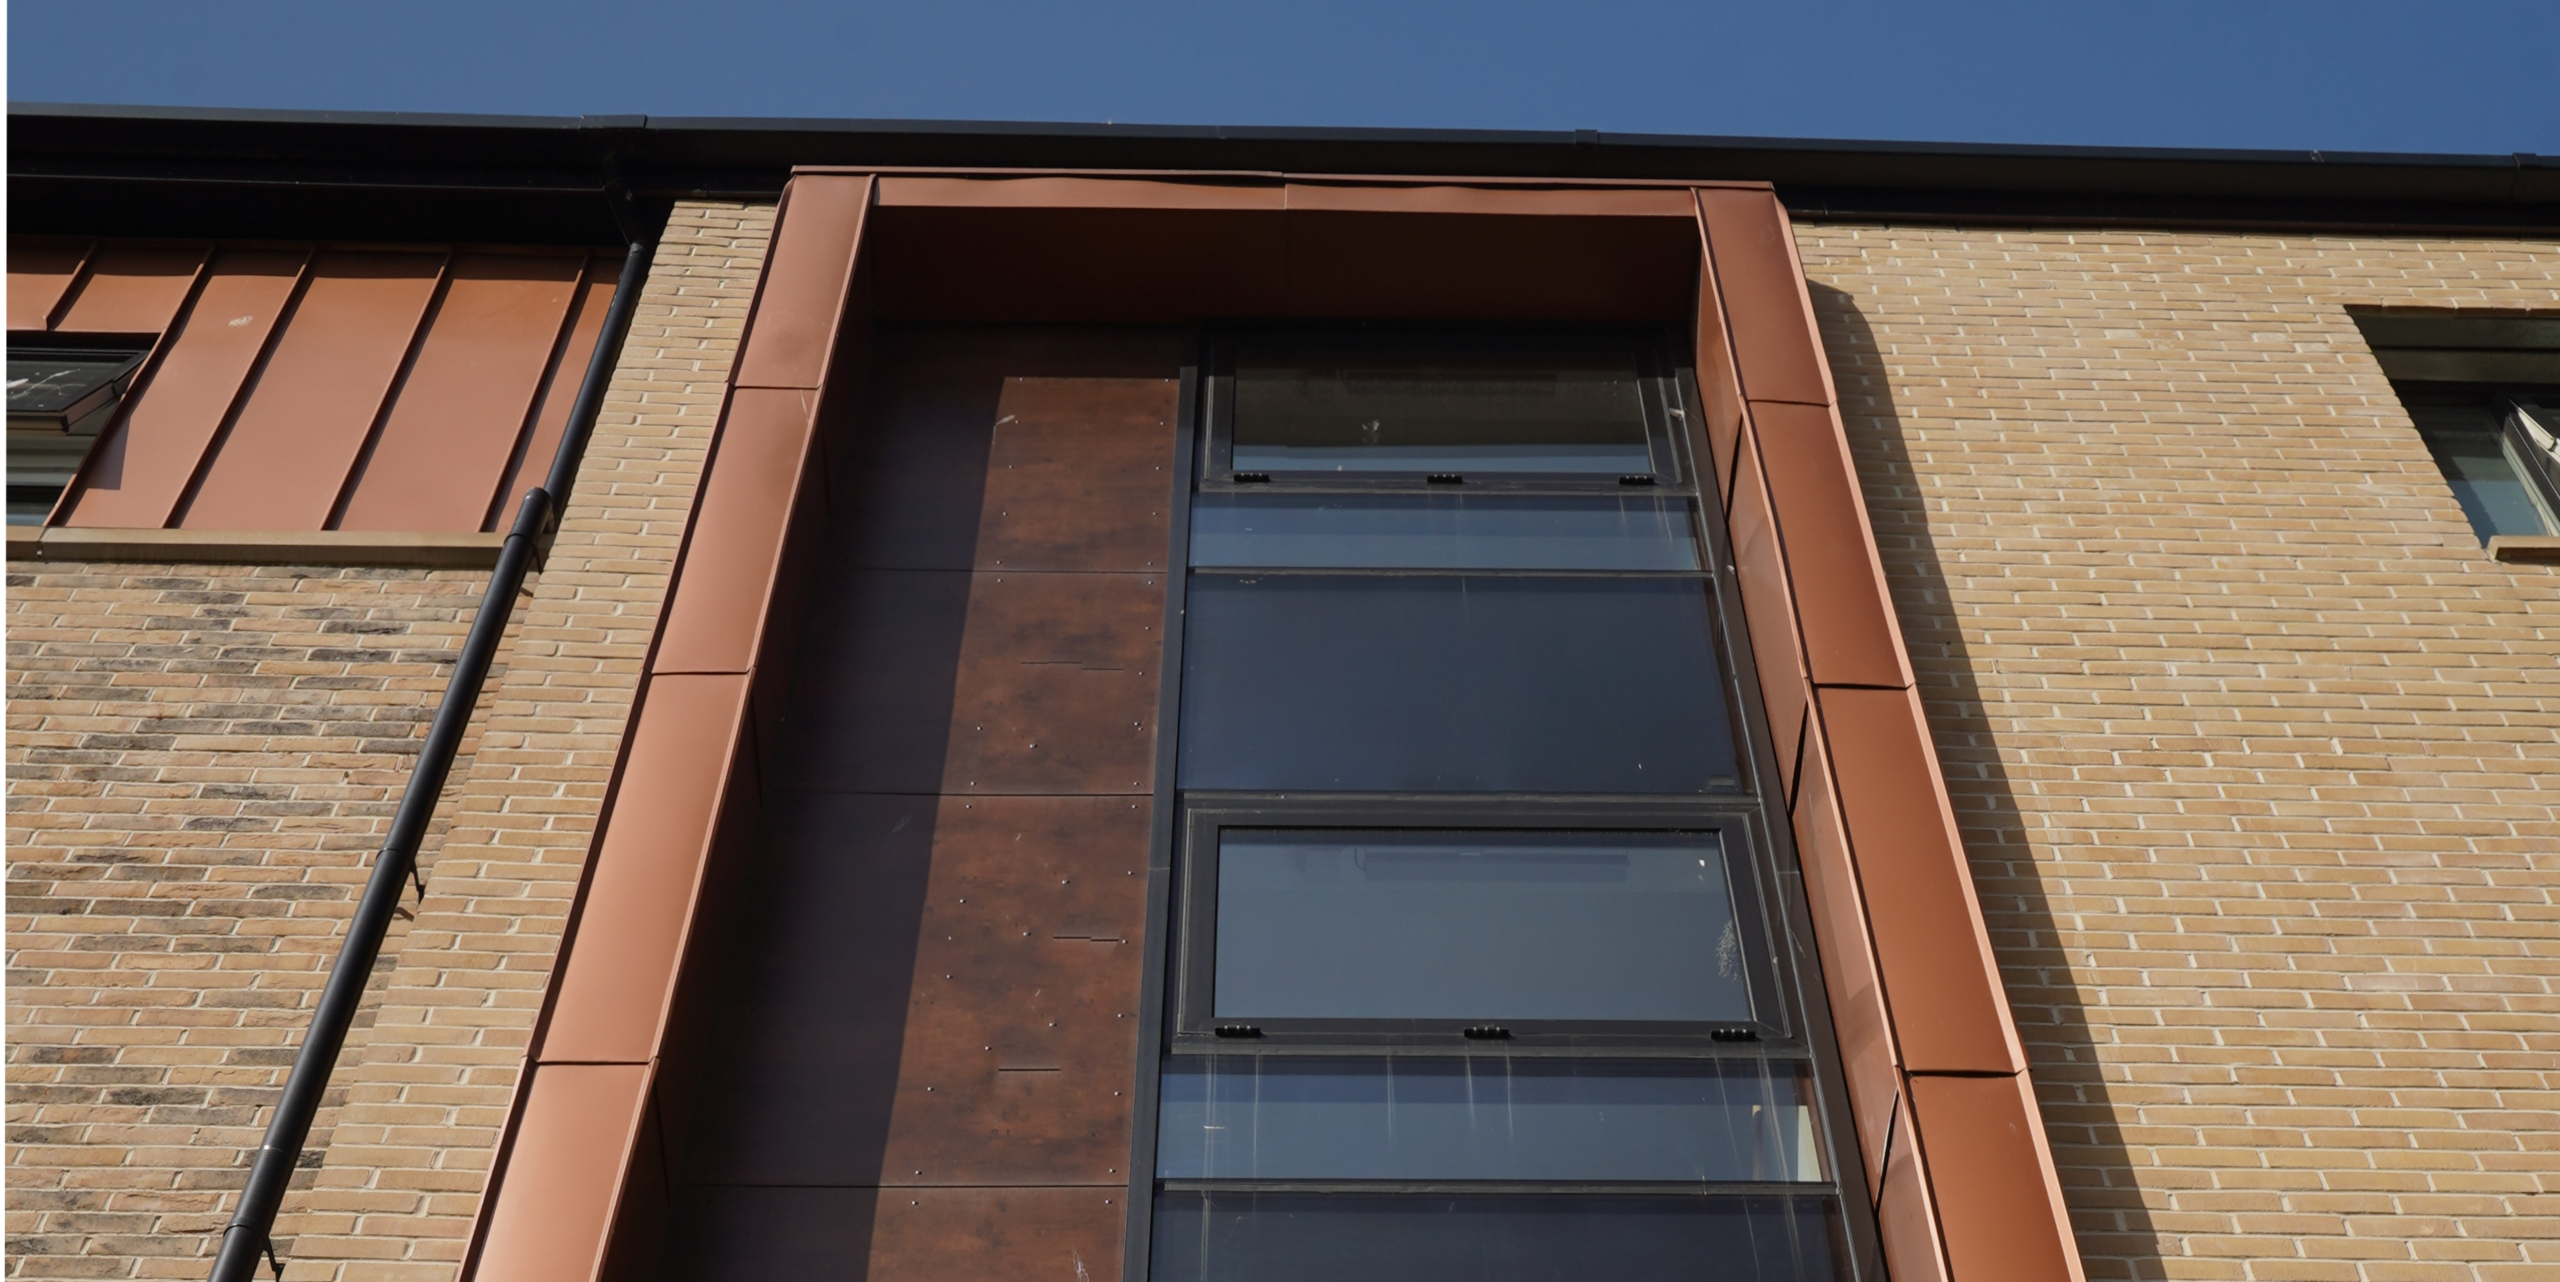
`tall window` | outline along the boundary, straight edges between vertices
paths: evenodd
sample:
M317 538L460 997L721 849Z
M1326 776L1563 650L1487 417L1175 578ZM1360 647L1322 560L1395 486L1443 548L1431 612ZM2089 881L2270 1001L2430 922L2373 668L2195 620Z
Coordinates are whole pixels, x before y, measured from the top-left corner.
M1836 1172L1846 1165L1823 1106L1791 935L1777 906L1770 829L1744 740L1676 367L1642 334L1338 332L1233 334L1211 345L1188 539L1171 930L1154 1146L1151 1276L1159 1282L1301 1279L1823 1279L1851 1276Z

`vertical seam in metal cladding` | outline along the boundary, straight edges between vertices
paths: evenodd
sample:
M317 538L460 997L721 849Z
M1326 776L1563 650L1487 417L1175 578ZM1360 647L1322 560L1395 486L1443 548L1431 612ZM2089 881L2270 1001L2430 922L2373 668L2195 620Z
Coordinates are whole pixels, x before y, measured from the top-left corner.
M322 251L316 244L307 250L290 292L262 342L257 356L249 365L215 429L207 441L185 485L180 490L162 524L164 528L176 528L194 502L239 419L299 311Z
M49 308L44 323L45 330L51 331L59 325L75 297L86 283L102 242L92 239L82 251L78 262L63 288ZM202 266L198 271L201 278Z
M48 527L63 520L68 505L83 491L107 440L125 431L132 413L163 363L172 344L170 338L184 328L210 279L218 248L209 246L200 260L188 290L155 340L130 385L131 394L125 397L104 430L94 439L45 520ZM48 318L48 328L57 323L85 282L99 245L94 241L71 288L67 288ZM159 528L166 528L174 514L175 507L163 515ZM190 477L200 476L209 445ZM232 407L236 412L236 391Z
M427 304L421 311L401 361L377 405L364 439L341 479L331 508L323 523L323 529L340 529L360 478L364 476L379 446L386 426L413 373L425 343L450 294L457 251L448 246Z
M583 256L571 282L569 300L563 311L547 358L520 423L509 456L499 470L480 529L491 531L510 509L507 492L512 481L520 474L539 420L559 373L585 304L590 281L598 255L590 249Z

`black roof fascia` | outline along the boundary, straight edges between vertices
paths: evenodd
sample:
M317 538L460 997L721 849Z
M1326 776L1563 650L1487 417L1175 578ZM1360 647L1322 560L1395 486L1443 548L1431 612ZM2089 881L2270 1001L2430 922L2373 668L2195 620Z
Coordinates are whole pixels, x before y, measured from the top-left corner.
M2560 158L2531 155L2429 155L1938 144L1562 132L1224 127L850 120L432 115L12 104L8 132L12 227L23 232L527 240L609 244L619 239L598 195L607 173L619 173L643 197L771 195L795 165L1390 174L1524 178L1772 181L1799 216L1922 222L2229 227L2318 231L2448 231L2544 233L2560 226Z

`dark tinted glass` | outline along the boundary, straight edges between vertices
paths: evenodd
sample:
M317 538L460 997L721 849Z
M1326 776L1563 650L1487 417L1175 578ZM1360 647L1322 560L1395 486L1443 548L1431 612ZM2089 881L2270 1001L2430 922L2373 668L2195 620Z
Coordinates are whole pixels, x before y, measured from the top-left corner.
M1744 957L1717 838L1712 834L1650 837L1623 833L1352 833L1231 829L1221 832L1217 863L1213 1012L1218 1019L1439 1019L1488 1022L1569 1020L1739 1022L1752 1017Z
M1437 1194L1393 1195L1173 1190L1157 1197L1152 1276L1162 1282L1721 1282L1825 1282L1843 1276L1837 1211L1828 1199L1809 1197L1730 1197L1588 1194Z
M1196 574L1191 577L1180 755L1181 782L1186 788L1693 794L1736 786L1736 756L1721 678L1709 636L1707 585L1701 580L1398 575Z
M1771 1061L1593 1060L1505 1056L1314 1058L1276 1054L1171 1058L1162 1079L1158 1175L1163 1178L1566 1181L1580 1180L1797 1182L1826 1179L1808 1091L1800 1066Z
M7 408L11 415L63 415L137 366L142 358L140 353L116 351L41 350L11 351L8 356Z
M1371 333L1248 340L1235 345L1231 435L1234 469L1246 472L1568 473L1645 474L1654 471L1634 350L1619 342L1569 338Z
M1190 563L1204 567L1696 571L1700 563L1686 499L1446 494L1347 495L1202 493L1193 500Z
M2479 536L2484 540L2497 535L2543 535L2555 532L2525 473L2504 425L2509 411L2503 399L2480 398L2466 403L2443 394L2405 396L2412 417L2444 477Z

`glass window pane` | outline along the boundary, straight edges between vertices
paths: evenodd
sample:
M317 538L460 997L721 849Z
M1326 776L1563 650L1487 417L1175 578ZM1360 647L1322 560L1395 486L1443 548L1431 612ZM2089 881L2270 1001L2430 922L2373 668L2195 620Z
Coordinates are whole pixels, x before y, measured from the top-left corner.
M1765 1061L1618 1061L1505 1056L1316 1058L1268 1054L1172 1058L1162 1078L1158 1176L1166 1179L1567 1181L1579 1180L1796 1182L1826 1180L1808 1086L1799 1065Z
M2473 407L2411 405L2410 411L2446 480L2478 535L2484 540L2496 535L2545 535L2553 532L2510 450L2503 427L2503 408L2487 405Z
M1654 471L1634 351L1617 341L1516 336L1356 334L1256 339L1239 343L1234 360L1232 467L1243 472L1565 473L1648 474Z
M1827 1198L1588 1194L1383 1194L1168 1190L1156 1200L1151 1276L1165 1282L1433 1282L1823 1282L1846 1275L1837 1205Z
M1191 577L1179 773L1186 789L1692 794L1736 787L1738 768L1723 683L1709 635L1707 585L1701 580L1398 575L1198 574Z
M1494 1023L1553 1020L1741 1022L1753 1016L1743 952L1718 840L1713 834L1357 833L1232 828L1219 834L1212 1012L1219 1019L1437 1019Z
M1190 564L1207 567L1694 571L1701 568L1686 499L1489 495L1203 494L1193 500Z

